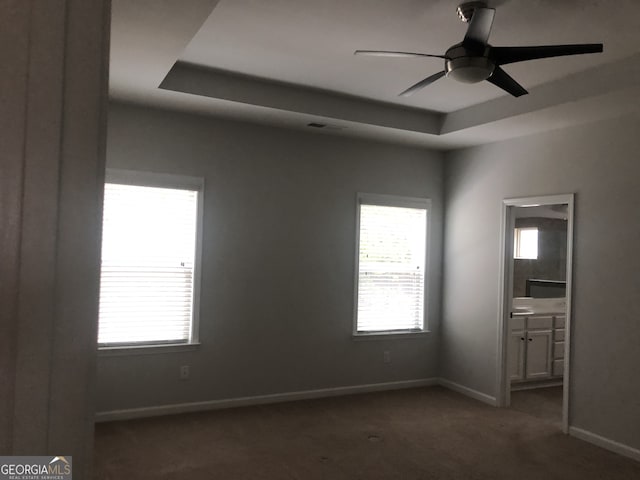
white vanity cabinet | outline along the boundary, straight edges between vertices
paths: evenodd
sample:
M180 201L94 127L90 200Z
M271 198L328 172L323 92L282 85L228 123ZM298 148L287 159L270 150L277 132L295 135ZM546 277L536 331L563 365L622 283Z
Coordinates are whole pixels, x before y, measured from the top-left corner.
M509 358L508 369L511 381L515 382L524 380L525 354L525 345L526 335L524 330L513 330L510 335L508 348L509 352Z
M562 377L564 373L565 326L566 318L564 315L554 316L553 345L552 377Z
M552 334L552 330L528 330L526 335L525 376L525 380L535 380L544 379L550 377L552 368L551 362Z
M514 316L511 321L508 351L508 366L510 379L512 383L531 381L538 381L562 376L563 370L564 344L564 316L554 315L533 315L529 316Z

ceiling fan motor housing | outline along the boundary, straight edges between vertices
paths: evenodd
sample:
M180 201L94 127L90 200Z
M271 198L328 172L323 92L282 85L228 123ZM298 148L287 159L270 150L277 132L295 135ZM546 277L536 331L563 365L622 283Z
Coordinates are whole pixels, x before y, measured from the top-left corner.
M488 54L489 46L480 55L476 50L471 50L460 43L450 48L446 53L445 69L446 75L460 82L469 84L478 83L487 79L492 75L495 68L495 63L489 58Z

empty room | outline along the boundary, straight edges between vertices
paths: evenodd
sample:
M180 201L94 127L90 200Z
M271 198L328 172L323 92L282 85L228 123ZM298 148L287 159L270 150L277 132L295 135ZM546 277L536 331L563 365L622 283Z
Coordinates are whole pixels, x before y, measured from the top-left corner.
M640 198L640 4L635 0L338 1L284 0L9 0L0 7L2 129L0 323L0 478L44 478L33 474L40 461L61 478L106 479L635 479L640 478L640 290L640 222L637 211Z

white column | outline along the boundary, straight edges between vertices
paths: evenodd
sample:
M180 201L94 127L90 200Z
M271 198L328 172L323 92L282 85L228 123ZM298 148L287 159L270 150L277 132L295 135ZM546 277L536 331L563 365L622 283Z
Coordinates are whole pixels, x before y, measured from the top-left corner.
M73 455L75 478L89 478L93 431L93 388L95 364L102 198L105 156L110 0L0 0L0 266L0 453L30 455Z

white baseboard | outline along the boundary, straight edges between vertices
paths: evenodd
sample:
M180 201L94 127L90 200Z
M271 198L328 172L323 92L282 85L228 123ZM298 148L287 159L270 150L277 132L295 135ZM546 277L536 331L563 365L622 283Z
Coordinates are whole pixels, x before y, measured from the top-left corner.
M423 379L339 387L302 391L226 399L166 405L98 412L95 417L96 422L104 422L193 412L237 407L285 402L290 401L312 399L373 392L439 385L438 378Z
M451 381L443 378L438 378L438 384L453 391L460 393L464 395L495 407L497 404L497 399L494 397L470 388Z
M619 454L633 459L640 462L640 450L593 433L576 427L569 427L569 433L570 435L593 444L600 447Z

